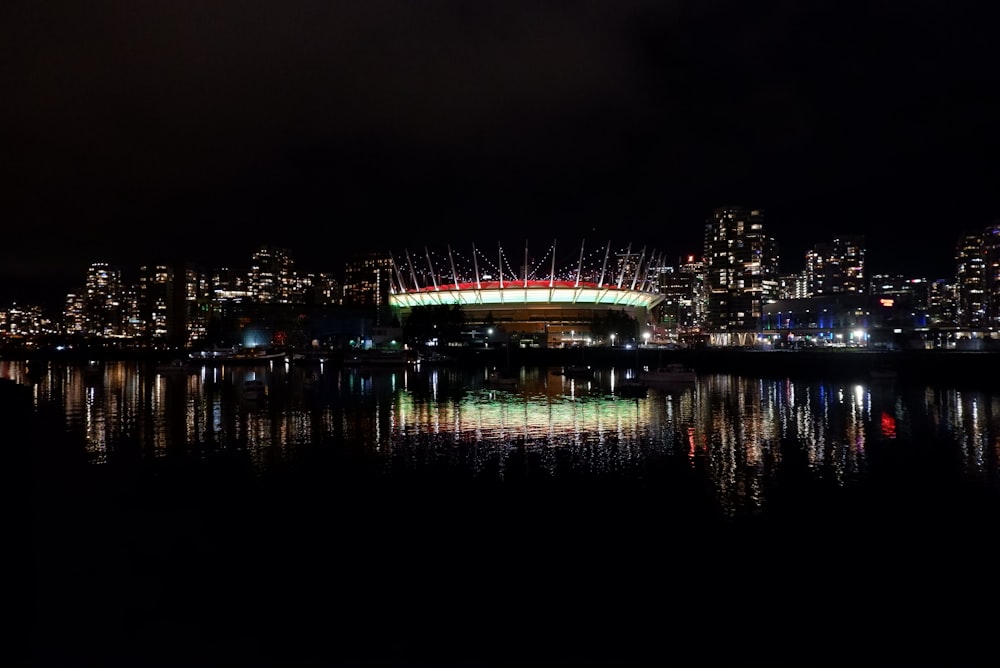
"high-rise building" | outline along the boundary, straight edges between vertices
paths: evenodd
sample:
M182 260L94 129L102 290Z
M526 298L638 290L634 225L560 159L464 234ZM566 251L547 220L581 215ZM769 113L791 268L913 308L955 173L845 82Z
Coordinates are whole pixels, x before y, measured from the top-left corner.
M694 276L680 272L672 267L666 267L658 273L658 292L665 298L655 310L659 317L659 326L663 330L665 342L677 343L680 339L682 332L691 328L694 324L694 301L693 296Z
M1000 330L1000 220L985 229L983 233L984 277L984 282L986 309L986 325L995 331Z
M64 302L62 318L62 328L65 333L72 335L82 335L86 333L87 327L87 318L85 312L85 294L75 292L66 294Z
M138 286L132 282L123 286L122 295L122 303L124 330L124 336L129 339L133 340L141 338L145 335L146 328L140 313L138 297Z
M14 302L7 310L0 310L0 341L32 337L51 332L51 323L44 313L43 308L39 305L20 305Z
M206 277L192 264L187 262L172 262L147 265L140 267L139 272L137 298L141 320L145 323L145 335L155 340L163 341L173 346L186 346L205 337L210 311L210 294Z
M928 325L951 327L957 325L957 292L955 284L942 279L938 279L928 284Z
M680 325L685 333L694 333L700 331L707 316L707 296L705 288L705 265L702 255L689 254L680 258L678 265L678 274L691 276L691 320Z
M807 270L803 270L798 272L789 274L783 274L779 276L779 299L783 300L796 299L801 299L809 297L809 279Z
M319 305L338 305L342 303L343 298L341 281L330 273L321 272L311 276L311 286L308 293L307 303Z
M290 303L292 294L295 288L294 273L294 263L287 249L264 245L254 253L248 278L249 288L253 300L262 303Z
M958 290L958 302L957 317L959 326L970 328L984 327L987 322L986 266L985 245L985 237L982 231L969 231L961 233L956 246L956 282Z
M755 344L763 313L763 305L778 298L778 249L776 240L763 232L763 211L739 207L723 207L715 210L706 225L704 258L708 309L705 327L713 344L749 346Z
M207 327L211 312L211 292L207 276L192 263L185 262L175 264L174 279L175 301L183 313L183 326L179 321L175 323L177 327L170 330L170 341L182 341L182 345L190 345L206 337Z
M663 301L653 310L657 320L654 330L657 341L676 343L700 331L704 308L703 265L699 256L689 255L679 259L677 268L667 265L656 267L655 285L658 292L664 296Z
M247 273L227 267L212 270L209 282L209 287L212 302L216 305L231 303L239 303L250 300L251 294Z
M121 336L124 331L124 321L122 303L122 273L120 269L112 267L107 262L94 262L88 268L85 280L84 301L84 324L85 333L101 337L112 337Z
M172 278L172 273L169 266L165 264L139 266L138 279L138 301L140 318L144 326L146 336L155 340L166 339L168 331L168 307L170 303L170 285Z
M379 310L387 306L392 282L392 260L390 254L380 253L358 254L346 263L343 290L344 304L353 307L369 307Z
M614 275L618 277L616 285L620 288L633 289L640 287L645 277L641 275L641 268L645 266L646 254L645 248L638 252L633 251L630 244L625 250L614 255Z
M812 250L806 252L806 271L808 279L808 296L821 296L840 293L865 294L865 240L862 234L835 238L831 242L815 244Z

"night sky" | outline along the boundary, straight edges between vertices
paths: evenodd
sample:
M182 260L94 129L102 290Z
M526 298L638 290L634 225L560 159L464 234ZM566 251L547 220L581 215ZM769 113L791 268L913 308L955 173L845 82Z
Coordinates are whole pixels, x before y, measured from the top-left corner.
M603 2L242 0L192 4L145 0L40 3L14 0L0 6L0 129L4 151L0 176L0 307L9 299L60 298L80 283L87 264L101 260L129 267L175 256L212 266L245 266L260 243L286 246L301 270L340 272L352 251L421 249L425 244L458 248L562 244L629 242L675 257L700 250L705 220L717 206L742 205L765 210L765 230L779 240L783 271L801 270L807 248L846 233L867 235L869 272L897 272L934 279L954 275L954 244L962 229L981 229L1000 217L1000 74L990 2L664 2L621 0Z

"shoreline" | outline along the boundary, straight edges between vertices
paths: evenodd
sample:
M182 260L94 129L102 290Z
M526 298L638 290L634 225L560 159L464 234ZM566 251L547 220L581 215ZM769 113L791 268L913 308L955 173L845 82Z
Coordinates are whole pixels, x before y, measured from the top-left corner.
M1000 389L1000 351L903 350L899 351L877 351L860 349L764 350L718 348L674 349L638 348L510 348L449 348L443 350L450 360L443 365L526 366L560 366L586 364L597 369L653 367L677 361L702 374L731 373L761 377L822 377L834 379L869 378L873 370L891 370L900 381L937 382L972 384ZM89 361L126 361L161 363L187 355L187 351L103 350L69 351L10 351L0 351L0 361L38 361L73 364ZM326 363L332 368L343 367L343 352L334 351Z

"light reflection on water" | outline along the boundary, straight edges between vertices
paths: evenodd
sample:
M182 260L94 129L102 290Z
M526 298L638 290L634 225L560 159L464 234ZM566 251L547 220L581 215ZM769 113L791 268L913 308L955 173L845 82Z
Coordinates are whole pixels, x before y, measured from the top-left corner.
M94 366L0 361L0 375L31 387L34 406L60 405L64 408L66 437L78 440L92 465L101 466L125 457L149 460L227 452L242 455L259 474L292 463L307 449L358 448L392 474L418 475L425 470L460 478L502 481L512 476L540 483L565 479L621 480L640 485L669 484L655 476L664 462L680 462L705 480L723 516L754 514L767 507L769 495L788 477L842 487L866 480L873 453L914 443L935 443L972 483L997 487L1000 452L1000 395L937 387L903 387L891 382L860 384L789 380L766 380L721 374L703 376L694 385L670 389L650 388L645 398L628 399L614 393L620 372L600 369L592 380L572 380L539 368L520 368L516 391L488 387L485 370L412 367L370 370L272 364L255 367L204 367L192 373L157 373L150 364L108 361ZM248 379L262 379L266 389L261 396L247 396L242 385Z

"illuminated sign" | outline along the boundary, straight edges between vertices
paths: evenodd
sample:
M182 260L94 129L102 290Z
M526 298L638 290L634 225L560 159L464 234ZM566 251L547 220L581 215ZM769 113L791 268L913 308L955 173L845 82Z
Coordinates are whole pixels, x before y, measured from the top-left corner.
M892 307L894 304L894 300L890 298L880 298L879 302L882 306L887 307Z

